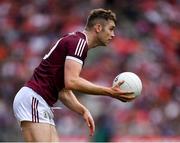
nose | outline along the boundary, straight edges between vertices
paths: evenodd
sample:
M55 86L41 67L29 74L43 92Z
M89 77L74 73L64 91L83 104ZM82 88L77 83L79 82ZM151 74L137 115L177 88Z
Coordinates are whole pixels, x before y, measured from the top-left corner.
M115 35L114 30L111 35L112 38L116 36Z

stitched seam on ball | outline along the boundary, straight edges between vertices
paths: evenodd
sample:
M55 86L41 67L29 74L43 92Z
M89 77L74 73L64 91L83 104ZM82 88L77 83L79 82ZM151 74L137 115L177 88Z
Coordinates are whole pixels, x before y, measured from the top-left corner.
M138 88L138 85L137 85L135 80L132 78L131 79L135 84L136 85L135 88L137 89L138 93L139 95L140 93L140 92Z
M129 88L130 89L132 89L130 85L129 86L128 82L125 82Z

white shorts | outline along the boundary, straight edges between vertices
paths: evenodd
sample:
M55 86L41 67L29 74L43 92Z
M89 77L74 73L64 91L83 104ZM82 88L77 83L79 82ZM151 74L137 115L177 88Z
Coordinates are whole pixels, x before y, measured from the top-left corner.
M13 108L15 116L19 122L24 121L30 121L36 123L47 123L53 125L55 125L54 120L53 121L54 116L52 111L50 107L42 97L30 88L28 87L22 87L16 95L13 104Z

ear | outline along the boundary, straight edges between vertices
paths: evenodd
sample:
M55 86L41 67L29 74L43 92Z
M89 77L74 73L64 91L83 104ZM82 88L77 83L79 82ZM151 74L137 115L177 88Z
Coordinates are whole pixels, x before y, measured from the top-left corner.
M101 24L97 24L93 27L95 27L95 31L98 33L102 31L102 25Z

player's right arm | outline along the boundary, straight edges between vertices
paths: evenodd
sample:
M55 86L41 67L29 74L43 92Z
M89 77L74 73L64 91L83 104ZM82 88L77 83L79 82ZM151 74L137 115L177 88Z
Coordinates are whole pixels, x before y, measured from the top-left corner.
M119 85L118 85L114 87L107 87L101 86L94 84L91 82L81 77L80 78L80 73L82 68L82 64L79 63L75 61L70 59L66 59L65 64L64 74L65 74L64 81L65 79L65 88L70 90L74 90L85 93L93 95L103 95L112 97L120 100L124 102L133 100L136 97L132 95L129 95L133 93L134 92L127 91L123 91L119 89ZM121 82L120 84L122 84Z

